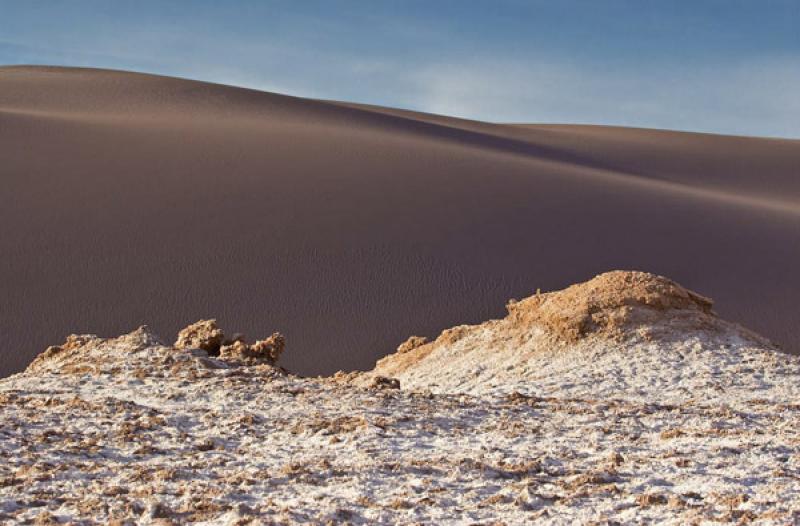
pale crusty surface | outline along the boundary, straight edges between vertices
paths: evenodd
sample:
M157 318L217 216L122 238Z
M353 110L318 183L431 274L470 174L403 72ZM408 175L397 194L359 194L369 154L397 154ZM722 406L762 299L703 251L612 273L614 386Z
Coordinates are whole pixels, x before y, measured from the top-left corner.
M339 374L331 378L299 378L270 363L249 364L226 352L215 358L202 349L169 347L145 327L115 339L72 335L65 344L47 350L24 372L0 381L0 521L4 524L505 524L696 524L725 523L792 524L800 520L800 359L776 351L763 339L713 316L708 301L663 278L645 273L611 273L571 288L514 304L507 319L453 329L428 345L419 337L406 342L398 356L411 356L428 348L428 356L410 363L395 379L371 374Z
M374 369L358 381L365 382L373 375L399 378L402 385L416 388L463 389L468 385L480 390L525 379L552 365L554 355L560 359L572 359L580 348L593 355L599 349L626 349L633 353L650 346L672 347L686 345L687 340L696 340L702 345L715 349L732 338L755 348L776 349L772 343L753 332L720 319L712 310L712 300L685 288L670 279L650 273L634 271L612 271L559 291L535 294L520 301L512 300L507 304L508 316L499 320L491 320L475 326L462 325L445 330L431 343L419 337L411 337L399 347L397 352L378 360Z

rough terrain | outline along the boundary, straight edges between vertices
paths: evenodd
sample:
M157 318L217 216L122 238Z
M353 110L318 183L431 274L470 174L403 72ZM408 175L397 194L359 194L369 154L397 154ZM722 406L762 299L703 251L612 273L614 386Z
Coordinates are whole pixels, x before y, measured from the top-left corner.
M299 378L276 365L285 342L280 334L249 345L241 335L227 337L212 319L189 326L171 346L143 327L116 339L74 335L43 353L26 371L0 381L0 522L38 524L297 524L496 524L731 523L790 524L800 520L800 359L781 353L760 336L715 317L710 300L652 274L616 272L555 293L544 293L510 304L507 318L451 329L432 342L412 338L368 373L341 373L329 378Z

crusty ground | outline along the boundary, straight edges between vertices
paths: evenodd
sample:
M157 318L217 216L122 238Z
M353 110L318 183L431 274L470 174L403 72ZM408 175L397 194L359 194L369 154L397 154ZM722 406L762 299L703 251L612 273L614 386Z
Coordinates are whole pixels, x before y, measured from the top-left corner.
M720 320L712 310L713 301L664 277L649 273L634 271L611 271L597 276L586 282L573 285L563 290L544 293L539 292L520 301L512 300L507 304L508 314L503 320L492 320L476 326L464 325L445 330L432 343L415 336L399 346L397 353L385 357L377 362L374 373L388 376L396 376L412 368L433 369L425 361L436 349L452 347L465 338L479 339L486 349L498 350L501 342L513 340L517 346L538 347L543 351L566 345L585 344L590 341L623 341L634 336L649 341L681 339L682 335L699 331L718 333L732 330L762 346L772 347L770 343L758 335Z
M418 336L403 343L393 360L428 352L396 375L342 373L330 378L299 378L270 363L278 340L272 337L261 361L246 361L232 351L213 356L201 348L167 346L145 326L115 339L73 334L63 345L49 348L23 373L0 380L0 524L227 524L673 524L795 524L800 516L800 359L776 351L765 340L714 317L708 301L665 279L644 273L610 273L569 289L513 304L507 319L450 329L430 345ZM223 333L208 319L189 329L198 345Z
M44 359L28 371L0 381L0 521L4 524L216 524L220 525L271 524L662 524L725 523L794 524L800 515L800 360L779 353L736 346L708 350L689 338L681 348L597 349L594 355L579 349L535 380L486 386L469 394L396 388L386 381L366 389L330 378L302 379L268 365L243 366L210 357L202 350L167 347L144 328L114 340L84 336L66 360Z

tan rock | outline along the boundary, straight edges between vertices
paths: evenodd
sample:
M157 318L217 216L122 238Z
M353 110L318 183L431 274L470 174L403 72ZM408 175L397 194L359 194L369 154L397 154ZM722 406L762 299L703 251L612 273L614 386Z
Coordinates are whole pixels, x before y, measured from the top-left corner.
M50 346L42 353L35 358L27 368L28 371L34 371L46 369L56 364L63 364L68 363L78 356L87 345L101 341L96 335L86 334L82 335L72 334L66 337L65 343L55 346Z
M667 504L668 500L665 495L653 493L639 495L636 499L637 504L641 507L647 507L655 505L662 505Z
M59 523L58 519L48 511L43 511L38 514L33 522L34 526L51 526L58 525Z
M397 353L405 353L417 348L427 343L428 339L422 336L411 336L405 341L399 345L397 349Z
M229 345L223 345L220 350L219 355L221 360L250 364L268 364L273 365L277 362L285 347L285 339L283 335L276 332L266 339L257 341L252 344L248 344L241 340L236 341Z
M224 333L218 326L215 319L209 319L205 320L200 320L186 327L179 332L174 346L180 349L201 349L207 351L210 355L215 356L219 354L220 348L224 340Z
M599 348L606 344L667 343L685 340L687 334L701 335L706 341L715 335L722 337L735 336L766 348L774 347L763 338L740 327L720 319L712 310L713 301L689 290L667 278L646 272L632 271L612 271L559 291L544 293L540 292L519 301L513 300L507 304L508 315L503 319L487 321L478 325L461 325L445 330L432 342L423 341L422 337L412 337L398 347L398 351L377 361L376 367L368 374L399 378L407 387L414 384L405 380L410 375L428 378L437 385L443 385L434 379L436 370L449 371L451 378L488 371L503 361L502 367L494 377L511 377L515 368L526 368L526 358L536 354L581 347L588 350L596 342ZM503 359L518 352L520 358L517 364Z
M277 362L285 347L285 338L282 334L275 332L268 339L256 341L251 347L251 351L256 358L262 358L273 363Z
M644 272L628 271L612 271L597 276L591 280L571 286L563 290L549 293L538 293L521 301L508 303L509 318L519 324L540 326L556 339L572 343L592 333L598 333L615 338L624 337L627 329L663 318L666 311L682 311L687 314L699 325L709 325L713 317L712 300L691 291L664 277Z

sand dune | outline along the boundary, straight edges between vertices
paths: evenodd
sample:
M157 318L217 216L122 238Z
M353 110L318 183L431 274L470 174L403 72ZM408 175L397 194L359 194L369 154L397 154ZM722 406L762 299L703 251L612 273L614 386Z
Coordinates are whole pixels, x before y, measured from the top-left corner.
M185 80L102 70L30 67L0 68L0 160L4 206L0 208L1 376L22 369L38 351L69 333L119 334L145 321L165 336L196 319L213 316L252 335L279 329L287 337L287 368L302 373L324 373L339 369L368 368L411 333L433 335L452 325L500 316L506 298L529 296L536 288L555 289L613 268L639 268L666 275L717 300L717 311L776 340L789 350L800 349L795 292L800 289L800 141L736 137L594 126L499 125L369 106L310 100Z

